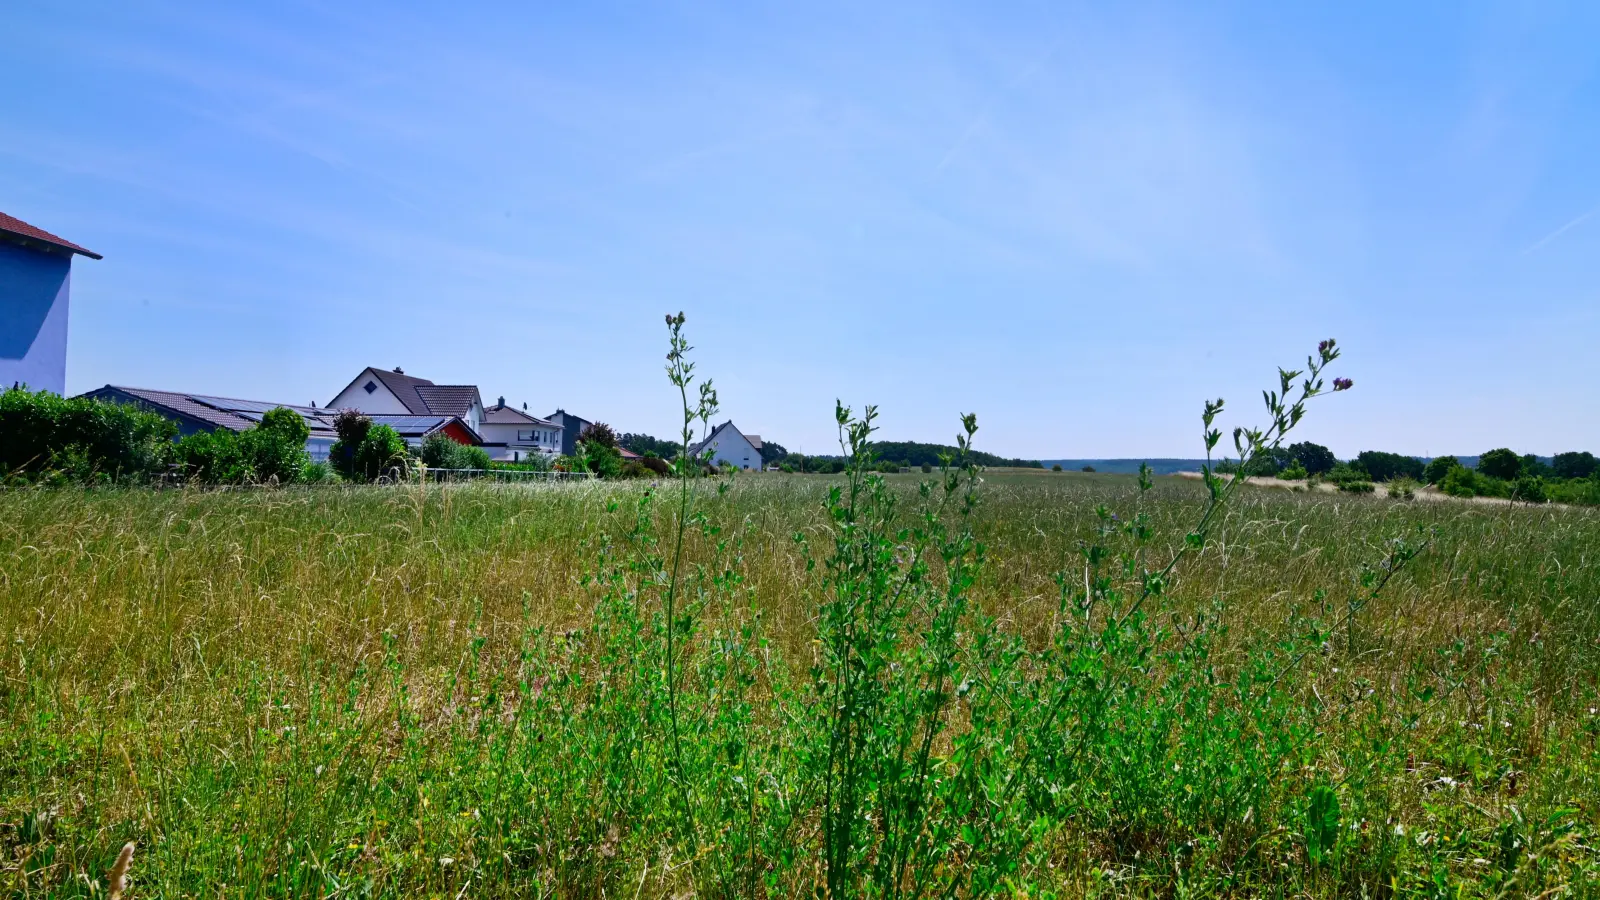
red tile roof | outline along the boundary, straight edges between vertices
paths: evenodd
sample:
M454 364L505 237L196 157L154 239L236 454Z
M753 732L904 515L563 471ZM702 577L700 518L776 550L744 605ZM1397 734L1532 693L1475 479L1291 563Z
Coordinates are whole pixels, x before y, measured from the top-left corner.
M22 239L24 243L31 242L40 242L74 253L82 254L94 259L103 259L101 255L29 224L0 211L0 233L16 238Z

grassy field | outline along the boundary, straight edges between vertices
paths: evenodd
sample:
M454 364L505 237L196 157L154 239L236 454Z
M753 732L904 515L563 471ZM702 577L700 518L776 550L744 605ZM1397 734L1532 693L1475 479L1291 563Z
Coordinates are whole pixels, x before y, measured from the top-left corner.
M135 840L130 896L484 897L871 894L918 896L1600 896L1600 514L1242 489L1210 536L1148 604L1129 601L1130 560L1174 554L1206 505L1202 485L1164 478L1142 496L1134 477L997 471L978 486L970 546L960 544L952 511L919 518L918 475L890 476L886 490L899 501L887 546L912 547L934 520L951 526L927 539L926 591L885 638L904 649L860 649L864 683L883 686L860 746L926 742L925 764L864 763L842 808L835 773L839 721L826 702L835 642L862 639L835 622L847 572L916 567L899 553L833 565L839 522L828 513L833 478L769 475L703 485L671 618L660 572L671 563L675 508L646 484L357 487L220 491L24 490L0 493L0 888L9 896L99 896L119 847ZM970 568L961 613L941 632L940 605ZM1388 579L1398 537L1426 547ZM940 688L896 687L911 671Z

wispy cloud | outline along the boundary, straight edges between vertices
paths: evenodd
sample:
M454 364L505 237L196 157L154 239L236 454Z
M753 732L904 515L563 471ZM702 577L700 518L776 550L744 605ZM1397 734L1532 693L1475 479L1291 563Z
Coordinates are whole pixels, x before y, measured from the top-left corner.
M935 173L942 171L952 162L958 153L977 132L987 124L991 109L998 99L1015 91L1026 84L1047 64L1058 48L1060 42L1054 42L1017 77L1007 84L1001 93L986 103L981 111L968 125L957 139L948 149L934 169Z
M1523 250L1522 255L1526 256L1539 250L1553 242L1569 231L1580 226L1600 212L1600 205L1572 219L1546 235Z

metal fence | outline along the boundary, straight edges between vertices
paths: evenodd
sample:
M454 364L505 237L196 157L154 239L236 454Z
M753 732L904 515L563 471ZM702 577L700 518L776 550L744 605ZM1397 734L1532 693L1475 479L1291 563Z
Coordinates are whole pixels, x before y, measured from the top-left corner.
M451 482L488 480L495 482L555 481L574 480L589 480L594 478L594 474L587 472L543 471L523 469L510 469L494 468L488 469L468 468L462 469L428 468L425 474L430 481Z

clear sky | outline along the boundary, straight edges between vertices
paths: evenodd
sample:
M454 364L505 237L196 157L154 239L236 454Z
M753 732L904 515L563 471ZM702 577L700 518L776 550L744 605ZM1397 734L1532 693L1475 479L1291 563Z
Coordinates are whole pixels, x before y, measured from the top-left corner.
M117 384L323 404L368 364L481 388L484 395L668 436L676 420L664 364L664 312L685 310L700 362L739 427L811 453L830 449L833 399L880 405L885 439L950 440L961 411L978 412L980 449L1032 457L1198 456L1200 402L1210 395L1232 400L1231 424L1258 420L1259 390L1326 336L1340 339L1356 389L1315 407L1302 432L1347 456L1363 449L1466 454L1505 444L1525 453L1600 448L1600 3L1300 3L564 3L45 3L11 4L0 40L0 209L106 255L75 264L68 391Z

